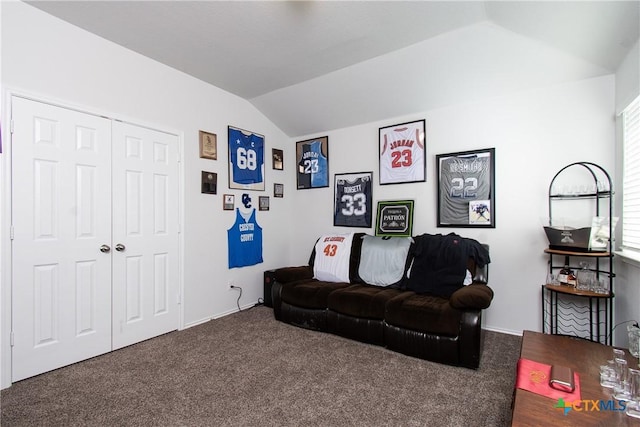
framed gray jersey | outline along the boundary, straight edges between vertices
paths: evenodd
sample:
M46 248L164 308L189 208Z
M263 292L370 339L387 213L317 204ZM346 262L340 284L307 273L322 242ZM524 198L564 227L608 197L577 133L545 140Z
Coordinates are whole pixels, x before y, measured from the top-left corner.
M495 227L494 212L494 149L461 152L436 156L438 171L438 227L452 226L461 227Z

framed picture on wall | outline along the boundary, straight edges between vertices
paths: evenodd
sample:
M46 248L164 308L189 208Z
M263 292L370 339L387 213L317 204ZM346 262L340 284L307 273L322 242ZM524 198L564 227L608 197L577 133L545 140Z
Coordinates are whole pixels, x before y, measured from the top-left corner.
M397 184L426 181L426 149L425 120L410 122L379 128L379 177L381 185L390 184Z
M235 196L232 194L224 194L223 201L223 210L233 210L235 206L234 207L235 201Z
M495 148L436 155L436 160L438 180L438 202L437 227L462 227L495 228Z
M273 150L272 148L272 159L273 169L276 170L283 170L283 150L274 148Z
M278 183L274 183L274 197L277 198L283 198L284 196L284 184Z
M269 197L267 196L259 196L259 210L262 211L268 211L269 209Z
M297 189L305 189L329 187L329 169L328 136L296 142L297 176Z
M199 140L200 158L203 158L217 160L217 138L216 134L211 133L200 130L199 133Z
M372 186L373 172L361 172L357 173L336 174L334 178L334 226L361 227L370 228L372 225Z
M377 216L375 236L391 236L408 237L412 236L414 200L398 200L396 201L382 201L378 202L377 211Z
M264 172L264 136L253 132L230 126L228 126L229 162L229 189L256 190L265 191Z
M201 174L201 193L206 194L217 194L217 173L212 172L202 171Z

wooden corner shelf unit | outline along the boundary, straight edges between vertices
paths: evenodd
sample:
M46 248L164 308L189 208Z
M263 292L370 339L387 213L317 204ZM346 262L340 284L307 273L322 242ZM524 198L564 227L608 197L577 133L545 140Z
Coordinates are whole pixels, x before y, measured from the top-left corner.
M598 251L579 248L551 246L543 251L549 256L549 273L552 274L567 265L577 271L576 258L588 261L590 271L594 272L597 280L604 280L607 286L607 293L602 293L580 289L569 285L546 283L542 285L542 333L576 336L605 344L612 345L613 319L613 300L614 296L613 281L614 277L612 243L614 238L609 234L606 251ZM606 216L610 234L612 233L612 186L609 174L598 165L588 162L576 162L563 167L554 177L549 187L549 225L552 226L553 206L559 202L570 202L580 200L595 200L595 209L591 212L595 217ZM586 176L594 181L589 185L576 186L583 192L568 194L557 191L556 179L562 174L577 169L587 172ZM558 262L557 258L562 258L564 262Z

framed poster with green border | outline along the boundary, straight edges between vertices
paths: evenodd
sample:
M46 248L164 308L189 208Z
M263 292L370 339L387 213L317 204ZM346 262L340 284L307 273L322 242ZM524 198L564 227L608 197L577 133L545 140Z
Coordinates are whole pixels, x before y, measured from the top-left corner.
M414 200L400 200L398 201L379 201L377 208L377 217L375 235L381 236L412 237Z
M436 160L438 179L438 202L437 227L460 227L495 228L495 174L495 148L484 149L436 155Z

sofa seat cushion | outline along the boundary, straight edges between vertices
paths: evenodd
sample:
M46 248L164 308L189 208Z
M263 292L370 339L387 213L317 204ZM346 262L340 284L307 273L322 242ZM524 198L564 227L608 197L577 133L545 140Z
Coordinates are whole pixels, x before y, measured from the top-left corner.
M313 309L326 309L329 294L335 290L348 287L350 283L320 281L315 279L304 280L288 283L283 286L281 292L281 300L295 306Z
M462 312L452 307L447 299L438 296L414 294L406 298L390 300L387 306L385 317L385 321L391 325L425 333L435 334L455 337L459 335L460 324L462 316Z
M399 297L412 295L415 293L408 291L403 291L399 289L382 287L370 285L355 285L333 291L328 297L328 308L332 311L351 316L361 318L383 320L387 302L394 298Z

